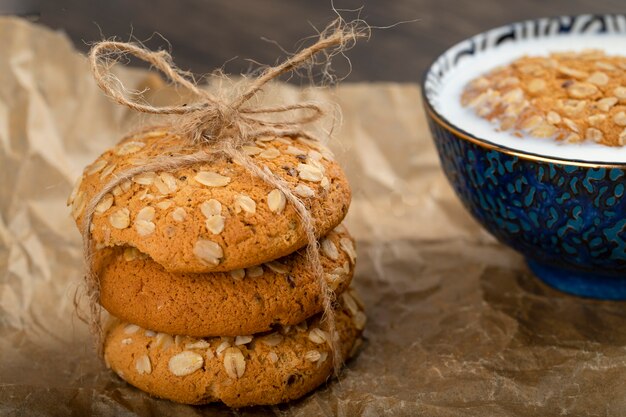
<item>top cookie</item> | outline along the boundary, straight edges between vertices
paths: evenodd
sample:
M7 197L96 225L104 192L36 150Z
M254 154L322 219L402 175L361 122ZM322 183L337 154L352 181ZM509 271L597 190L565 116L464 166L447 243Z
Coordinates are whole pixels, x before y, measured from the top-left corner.
M279 258L295 251L308 243L297 212L285 199L284 195L226 157L218 157L214 162L199 164L169 172L150 172L141 174L119 185L98 204L92 223L92 237L97 247L134 246L170 272L197 272L226 271L253 266ZM283 179L302 200L313 216L316 233L322 237L341 222L348 210L351 194L345 175L328 149L319 143L300 138L267 138L242 148L260 167L264 166ZM140 165L157 156L188 153L181 138L168 132L165 128L154 128L123 140L101 156L84 171L69 199L76 224L81 227L86 204L116 174Z

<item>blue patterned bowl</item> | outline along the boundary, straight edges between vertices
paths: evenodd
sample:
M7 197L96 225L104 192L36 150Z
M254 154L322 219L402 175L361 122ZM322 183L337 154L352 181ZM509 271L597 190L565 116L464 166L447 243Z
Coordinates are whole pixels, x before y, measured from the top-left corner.
M438 96L447 74L463 65L467 58L508 44L553 37L613 34L626 35L626 17L622 15L581 15L573 17L546 18L516 23L485 32L452 47L439 57L426 72L423 81L423 100L429 124L445 174L464 205L485 228L502 242L518 251L524 256L533 272L546 283L564 292L592 298L626 300L626 163L580 160L536 153L500 145L467 132L442 115Z

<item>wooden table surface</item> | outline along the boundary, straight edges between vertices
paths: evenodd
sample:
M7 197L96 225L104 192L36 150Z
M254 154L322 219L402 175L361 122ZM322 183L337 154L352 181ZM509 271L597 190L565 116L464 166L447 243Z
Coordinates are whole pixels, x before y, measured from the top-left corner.
M301 0L112 0L105 1L95 0L0 0L0 5L14 3L39 14L38 22L66 31L81 50L88 50L87 43L106 37L116 36L127 41L131 32L137 39L146 40L157 31L171 43L175 60L181 68L203 74L223 65L228 73L242 73L252 68L249 59L269 65L285 55L276 45L261 38L272 39L289 51L295 51L299 40L316 33L311 26L321 28L334 17L329 1ZM370 41L359 43L349 54L353 67L349 81L401 81L416 82L433 58L450 45L480 31L516 20L544 16L585 13L624 12L624 0L521 0L515 1L493 0L334 0L337 9L352 9L363 6L361 16L374 26L385 26L402 21L419 19L387 30L374 30ZM158 35L146 44L152 48L167 45ZM338 69L346 69L338 62Z

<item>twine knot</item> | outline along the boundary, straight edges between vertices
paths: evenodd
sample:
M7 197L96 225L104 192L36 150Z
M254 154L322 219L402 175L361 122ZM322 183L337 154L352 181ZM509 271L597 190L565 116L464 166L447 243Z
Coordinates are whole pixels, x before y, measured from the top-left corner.
M223 102L219 102L207 107L206 111L202 112L198 119L197 124L190 129L192 136L192 141L196 144L207 144L210 146L217 146L221 140L231 140L235 146L239 147L249 139L244 137L241 127L243 121L238 110Z

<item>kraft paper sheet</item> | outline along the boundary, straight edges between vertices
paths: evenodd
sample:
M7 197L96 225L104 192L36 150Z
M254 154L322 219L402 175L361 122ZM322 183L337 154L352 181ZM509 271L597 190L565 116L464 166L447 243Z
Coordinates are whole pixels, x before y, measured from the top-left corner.
M13 18L0 18L0 285L0 415L19 416L101 415L106 416L223 416L232 415L331 416L537 416L560 415L615 416L626 415L626 304L591 301L560 294L535 280L518 254L498 243L468 215L444 178L426 125L417 84L344 84L333 90L304 91L287 84L274 84L266 95L288 101L304 96L337 101L343 110L343 122L331 145L346 169L355 195L346 223L357 240L359 257L355 284L365 302L369 319L360 356L349 362L340 382L334 380L302 399L289 404L233 411L222 405L192 407L154 399L125 383L101 364L94 353L86 325L78 319L73 306L73 296L82 279L81 240L65 202L81 169L131 128L149 121L105 98L92 79L85 57L76 52L63 34ZM116 72L130 87L157 86L161 82L143 70L120 69ZM153 95L157 102L180 92Z

